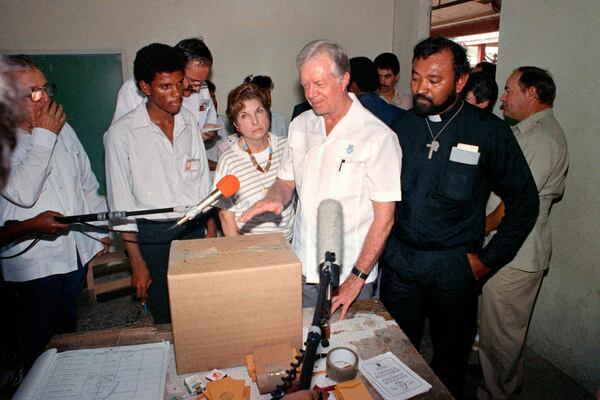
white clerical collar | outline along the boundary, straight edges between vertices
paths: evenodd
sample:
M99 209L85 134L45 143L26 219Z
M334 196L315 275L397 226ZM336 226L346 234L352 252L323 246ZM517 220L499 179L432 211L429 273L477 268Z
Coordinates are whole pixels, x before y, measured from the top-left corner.
M427 118L432 122L441 122L442 120L441 116L439 114L437 115L428 115Z

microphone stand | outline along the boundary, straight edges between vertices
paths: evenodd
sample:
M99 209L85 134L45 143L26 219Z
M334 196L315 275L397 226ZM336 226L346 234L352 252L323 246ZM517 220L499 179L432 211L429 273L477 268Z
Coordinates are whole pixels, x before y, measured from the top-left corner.
M333 270L338 267L333 264L335 261L335 253L326 252L325 259L320 271L319 291L311 325L305 343L305 349L300 351L300 355L296 357L297 363L290 363L291 369L286 371L286 376L282 377L283 384L277 386L277 388L272 394L272 400L281 399L292 385L297 373L297 369L302 365L302 369L300 377L299 390L305 390L310 389L314 366L316 359L316 354L320 341L324 347L328 347L329 343L323 331L330 314L333 285L332 286Z

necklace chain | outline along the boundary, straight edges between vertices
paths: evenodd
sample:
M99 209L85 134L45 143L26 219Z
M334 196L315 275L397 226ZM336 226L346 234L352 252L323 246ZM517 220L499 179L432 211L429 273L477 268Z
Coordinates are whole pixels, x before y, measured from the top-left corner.
M461 104L460 108L458 110L438 132L435 136L434 136L427 117L425 118L426 124L427 126L432 139L432 142L436 141L437 139L445 129L460 112L462 109L464 105L464 100Z
M271 143L271 138L267 133L268 137L268 145L269 143L268 149L269 155L267 163L264 168L258 163L252 152L246 142L242 136L242 148L246 151L250 158L255 168L261 173L268 172L270 168L272 160L273 154Z

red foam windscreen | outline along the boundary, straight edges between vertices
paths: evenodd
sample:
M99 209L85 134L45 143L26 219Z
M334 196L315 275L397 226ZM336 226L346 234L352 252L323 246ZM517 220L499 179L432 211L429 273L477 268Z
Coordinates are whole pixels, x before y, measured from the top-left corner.
M238 178L233 175L225 175L216 185L217 189L219 189L223 195L224 198L228 198L233 195L239 190L240 184Z

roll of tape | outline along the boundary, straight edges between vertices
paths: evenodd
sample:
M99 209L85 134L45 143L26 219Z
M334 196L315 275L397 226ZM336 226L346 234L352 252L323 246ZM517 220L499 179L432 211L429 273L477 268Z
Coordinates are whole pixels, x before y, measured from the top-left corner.
M353 379L357 376L359 357L352 349L344 347L338 347L330 350L326 359L327 372L329 377L337 382L341 382Z

